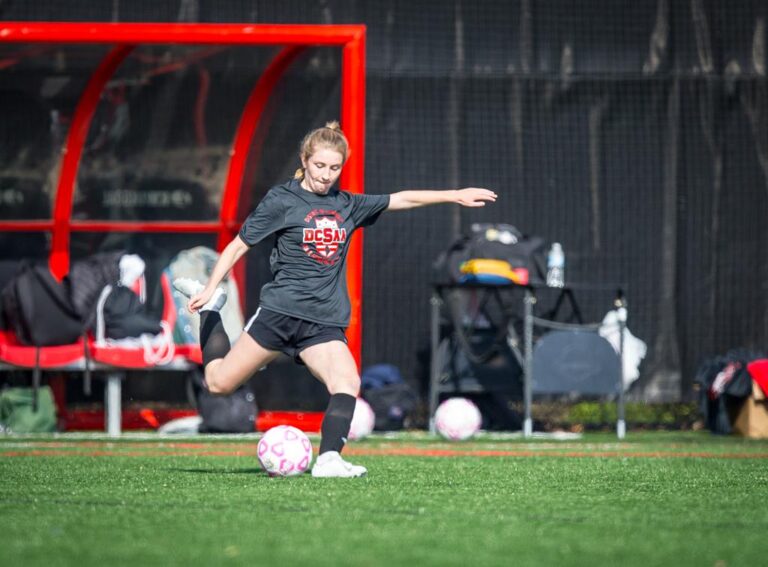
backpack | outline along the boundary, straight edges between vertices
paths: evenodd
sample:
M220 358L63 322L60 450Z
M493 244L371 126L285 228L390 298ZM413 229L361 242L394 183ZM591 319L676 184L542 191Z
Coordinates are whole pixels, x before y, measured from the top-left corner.
M149 366L169 364L174 358L175 348L171 328L167 323L147 313L146 306L135 292L124 285L106 285L97 303L95 333L97 346L102 347L133 348L142 348L144 352L144 363Z
M97 253L77 261L73 262L68 277L70 283L72 303L80 317L84 322L86 328L90 328L95 322L97 302L105 286L119 280L120 276L119 260L126 253L122 251Z
M14 332L20 343L27 345L42 346L64 345L76 342L83 333L85 327L71 300L69 279L65 277L61 283L56 280L45 265L34 265L25 261L16 275L8 283L2 291L2 310L6 328Z
M13 433L28 433L55 432L57 425L56 407L50 386L43 386L38 389L32 388L14 387L0 389L0 432Z
M441 284L473 283L474 282L495 284L512 282L526 284L530 281L544 281L546 272L546 251L544 238L524 235L514 226L507 224L476 223L471 226L471 232L452 243L448 250L440 254L434 265L434 283Z
M378 364L365 368L362 374L362 397L369 403L375 414L375 421L374 430L399 430L404 428L405 421L416 408L417 396L409 385L404 381L398 368L390 364Z
M138 295L128 288L121 285L107 285L104 289L98 303L97 336L114 339L134 338L146 334L157 335L163 331L159 319L150 315L146 311L146 306L141 301ZM103 322L99 319L103 316ZM103 323L103 334L101 329Z

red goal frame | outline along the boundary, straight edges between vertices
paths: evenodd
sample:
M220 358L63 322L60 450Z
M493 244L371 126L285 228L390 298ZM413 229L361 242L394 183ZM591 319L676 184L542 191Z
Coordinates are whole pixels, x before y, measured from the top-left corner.
M299 54L309 47L325 46L342 48L341 104L340 121L350 145L350 155L339 182L344 188L357 193L364 192L365 85L365 53L366 31L365 25L212 24L78 22L74 23L21 22L0 22L0 42L29 44L52 43L114 45L91 75L78 101L60 158L59 173L53 205L53 218L49 220L0 220L0 232L50 232L49 269L59 279L68 274L70 262L70 233L75 232L122 232L131 231L217 234L218 250L222 249L238 232L237 211L249 148L267 102L280 78ZM231 148L231 154L218 221L196 222L142 222L71 220L76 177L91 122L104 87L128 55L140 44L179 44L257 46L278 46L282 47L255 84L243 109ZM353 309L347 335L351 352L360 367L362 328L362 234L360 230L351 241L348 256L348 288ZM244 270L239 269L239 282L244 285ZM0 60L0 70L13 62Z

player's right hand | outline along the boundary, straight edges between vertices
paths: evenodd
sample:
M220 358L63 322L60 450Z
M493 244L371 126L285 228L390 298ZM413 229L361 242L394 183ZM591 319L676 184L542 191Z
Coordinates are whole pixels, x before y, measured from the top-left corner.
M189 300L188 305L188 310L192 313L196 312L210 300L215 288L210 290L207 288L200 293L195 295Z

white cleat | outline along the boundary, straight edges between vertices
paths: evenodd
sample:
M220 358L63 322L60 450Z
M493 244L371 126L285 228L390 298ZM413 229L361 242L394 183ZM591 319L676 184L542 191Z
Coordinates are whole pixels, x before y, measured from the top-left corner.
M192 297L203 291L204 285L197 280L189 278L178 278L173 281L173 287L188 298Z
M312 476L316 478L346 478L361 477L367 475L367 470L364 466L354 465L343 460L339 453L335 451L329 451L318 456L311 472Z
M187 297L191 298L203 291L206 287L197 280L189 278L178 278L173 281L173 287L178 291ZM209 301L199 309L200 311L211 310L218 311L225 305L227 298L226 290L222 287L217 287Z

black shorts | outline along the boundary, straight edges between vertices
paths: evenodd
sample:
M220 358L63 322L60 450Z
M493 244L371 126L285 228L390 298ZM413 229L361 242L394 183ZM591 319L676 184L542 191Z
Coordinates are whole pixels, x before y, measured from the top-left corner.
M343 327L329 326L282 314L259 307L253 317L249 320L244 329L258 344L269 350L282 352L296 360L300 364L304 364L298 355L305 349L314 345L337 340L347 343Z

